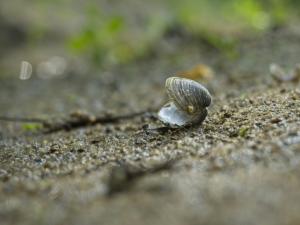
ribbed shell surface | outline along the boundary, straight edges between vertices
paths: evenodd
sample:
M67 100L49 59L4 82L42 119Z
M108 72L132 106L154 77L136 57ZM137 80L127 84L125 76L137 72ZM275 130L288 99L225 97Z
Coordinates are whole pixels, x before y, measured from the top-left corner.
M205 108L209 106L211 102L211 97L207 89L203 86L195 81L183 78L175 77L171 77L166 80L165 88L166 86L167 93L169 97L180 109L185 111L188 112L188 107L192 106L194 110L193 109L193 113L196 113L203 110Z

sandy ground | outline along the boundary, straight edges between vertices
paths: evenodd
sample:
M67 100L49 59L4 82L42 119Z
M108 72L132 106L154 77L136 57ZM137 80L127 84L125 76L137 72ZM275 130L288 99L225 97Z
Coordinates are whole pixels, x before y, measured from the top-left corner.
M13 76L0 78L0 111L2 115L50 118L64 118L75 110L83 110L96 115L122 115L133 112L146 111L143 115L125 120L45 134L38 130L30 131L19 123L0 121L0 212L1 224L170 224L281 224L300 224L300 85L296 82L276 82L268 72L270 62L275 62L291 68L299 62L300 48L300 31L286 28L242 41L238 49L239 55L236 59L228 59L218 52L202 43L191 42L187 40L164 40L156 46L160 55L141 62L104 71L95 71L78 74L72 71L62 77L49 80L43 80L33 76L30 80L22 81ZM208 64L215 72L214 77L207 81L198 80L207 86L214 98L206 119L201 126L181 129L166 129L156 118L156 111L166 100L163 80L179 71L187 69L198 63Z

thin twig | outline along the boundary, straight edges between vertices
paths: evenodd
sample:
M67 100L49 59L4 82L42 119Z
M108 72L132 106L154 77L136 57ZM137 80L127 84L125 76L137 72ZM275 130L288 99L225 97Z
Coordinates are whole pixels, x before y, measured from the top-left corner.
M70 130L82 127L91 126L98 124L116 123L120 121L121 120L131 119L135 117L140 116L146 113L145 111L141 111L143 112L138 112L125 115L117 116L94 117L86 117L64 121L63 123L53 124L48 125L47 124L45 133L51 133L63 130L69 131Z
M14 117L0 116L0 121L12 122L29 123L40 123L44 124L45 122L45 120L44 119L34 118L30 118Z
M150 174L154 174L158 173L162 171L170 170L178 159L171 159L169 160L161 163L157 165L155 165L150 168L135 168L130 165L124 164L119 165L121 166L117 166L113 167L110 173L109 178L107 183L108 189L107 196L111 196L117 193L125 191L130 189L134 182L143 177Z
M141 111L143 112L138 112L124 115L116 116L107 116L95 117L91 115L76 115L75 117L71 117L59 123L57 122L53 122L51 123L48 119L33 118L11 117L4 116L0 116L0 120L3 121L9 122L30 123L38 123L42 124L45 129L44 133L51 133L63 130L69 131L70 130L82 127L91 126L98 124L100 124L115 123L120 121L123 120L131 119L142 115L148 112L146 111Z

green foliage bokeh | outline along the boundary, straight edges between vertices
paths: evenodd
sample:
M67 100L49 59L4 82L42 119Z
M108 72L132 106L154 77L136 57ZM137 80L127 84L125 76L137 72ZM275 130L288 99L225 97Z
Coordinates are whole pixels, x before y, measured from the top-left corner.
M199 36L222 51L232 53L233 46L235 41L232 37L232 33L247 30L253 33L260 32L279 25L285 24L287 20L297 14L293 9L295 4L300 5L298 1L292 0L226 0L187 0L183 1L179 0L167 0L162 5L166 8L159 14L155 12L151 13L145 13L145 23L142 28L136 30L128 23L127 18L117 13L107 13L97 5L90 4L88 8L85 12L86 21L80 32L71 37L68 41L69 49L76 53L89 57L96 65L120 63L126 63L146 55L169 27L175 24L182 27L192 35ZM145 1L145 9L136 9L139 10L146 10L147 4Z

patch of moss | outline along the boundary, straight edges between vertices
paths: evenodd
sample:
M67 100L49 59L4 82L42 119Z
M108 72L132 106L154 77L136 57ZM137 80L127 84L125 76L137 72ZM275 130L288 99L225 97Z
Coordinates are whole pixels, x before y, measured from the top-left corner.
M250 128L246 126L240 128L238 133L240 137L246 137L247 134Z
M25 124L21 124L23 125L21 126L24 131L29 131L33 132L38 130L42 128L42 125L38 123L23 123Z

